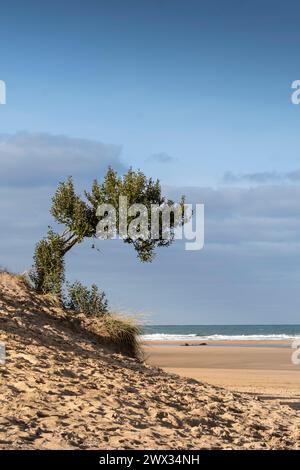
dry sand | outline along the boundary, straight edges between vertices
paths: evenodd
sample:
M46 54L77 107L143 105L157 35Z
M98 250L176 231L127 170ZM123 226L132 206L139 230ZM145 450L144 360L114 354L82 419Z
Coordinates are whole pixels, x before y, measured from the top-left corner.
M300 366L292 364L291 357L293 350L289 342L270 342L264 341L258 342L250 341L241 343L230 341L221 343L207 342L207 346L200 346L195 343L189 342L190 346L182 346L183 342L176 344L158 343L152 344L148 342L144 347L148 363L161 367L170 372L205 381L214 385L227 387L232 390L282 398L287 400L291 397L300 404Z
M0 367L0 449L243 449L299 449L300 431L300 415L296 410L278 402L265 402L248 395L167 373L163 370L114 353L101 343L101 339L89 334L84 328L75 330L64 313L48 299L37 295L16 278L6 274L0 274L0 340L5 342L7 347L7 364Z

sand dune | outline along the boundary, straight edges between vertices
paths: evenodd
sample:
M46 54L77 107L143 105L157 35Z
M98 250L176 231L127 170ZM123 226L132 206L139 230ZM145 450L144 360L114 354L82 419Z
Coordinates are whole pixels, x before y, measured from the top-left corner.
M278 449L299 447L300 430L300 415L288 406L262 402L246 395L178 376L115 353L83 329L75 329L66 316L51 300L36 295L19 279L6 274L0 274L0 340L7 344L7 364L0 367L1 386L0 449L160 449L263 448Z

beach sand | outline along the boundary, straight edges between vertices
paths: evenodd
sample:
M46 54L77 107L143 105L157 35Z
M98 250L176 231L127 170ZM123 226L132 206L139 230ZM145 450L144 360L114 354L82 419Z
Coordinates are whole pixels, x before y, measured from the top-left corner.
M207 382L213 385L225 387L231 390L261 395L266 398L278 398L285 400L292 398L300 401L300 365L294 365L291 360L292 350L290 342L258 341L250 341L241 343L232 341L228 341L221 343L207 342L207 345L199 346L199 342L189 342L189 346L183 346L183 342L168 344L169 343L149 342L145 343L143 347L149 364L158 366L169 372Z
M253 369L265 374L267 369L259 368L262 353L268 363L268 373L281 373L281 386L287 382L282 373L291 373L291 384L297 375L288 362L289 349L260 350L232 347L192 346L188 347L151 345L145 347L151 361L183 375L199 376L200 381L165 372L164 370L114 352L100 336L96 336L82 324L75 326L68 316L49 296L37 295L22 279L0 272L0 340L6 344L6 363L0 366L0 392L1 402L0 425L0 449L165 449L299 449L300 435L300 417L296 399L289 399L294 407L281 400L263 400L259 397L208 384L203 380L224 382L231 377L231 386L237 386L232 370L241 378L242 363L239 354L247 355L249 376ZM245 377L245 388L250 387Z

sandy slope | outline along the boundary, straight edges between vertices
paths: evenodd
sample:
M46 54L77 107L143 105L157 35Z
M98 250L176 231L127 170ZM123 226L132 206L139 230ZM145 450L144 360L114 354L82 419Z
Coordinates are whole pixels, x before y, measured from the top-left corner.
M100 449L127 448L185 449L214 448L297 448L300 436L300 417L298 412L285 406L266 404L247 396L166 373L161 370L115 354L99 345L94 336L69 324L64 314L49 300L36 296L18 279L5 274L0 274L0 339L6 343L8 355L6 366L0 366L0 410L0 448L16 449L21 448L65 448L96 448Z

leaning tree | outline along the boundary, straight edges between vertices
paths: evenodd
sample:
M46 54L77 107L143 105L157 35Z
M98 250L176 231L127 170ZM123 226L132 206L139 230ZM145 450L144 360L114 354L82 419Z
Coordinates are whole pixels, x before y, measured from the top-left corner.
M75 246L87 238L95 238L98 221L97 210L101 204L111 204L116 210L117 219L116 221L117 235L119 231L119 196L127 197L128 205L143 204L151 212L152 205L173 207L173 202L163 196L159 180L148 179L143 172L130 169L123 176L119 176L113 169L109 168L102 182L94 181L90 191L85 191L83 197L77 194L71 177L60 183L52 199L51 213L58 224L63 225L62 233L57 233L50 227L47 236L36 245L33 267L31 271L31 277L38 291L44 293L53 293L61 297L63 284L65 279L65 255ZM155 239L139 237L134 239L128 236L122 238L125 243L133 245L139 259L143 262L151 262L155 254L155 248L168 246L173 242L176 226L184 224L184 210L179 221L171 211L170 218L169 237L165 237L162 218L159 219L159 233ZM183 207L184 199L179 203ZM128 224L132 221L129 217Z

